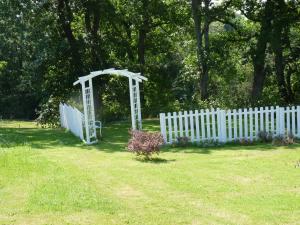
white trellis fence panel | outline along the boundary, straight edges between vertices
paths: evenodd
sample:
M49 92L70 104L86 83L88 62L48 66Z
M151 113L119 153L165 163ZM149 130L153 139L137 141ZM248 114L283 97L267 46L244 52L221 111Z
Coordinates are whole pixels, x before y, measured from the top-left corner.
M177 137L188 137L191 142L218 141L223 143L228 142L242 140L249 140L251 141L257 139L258 133L261 131L271 132L273 136L291 133L300 139L300 106L286 107L270 107L250 108L229 110L211 109L179 112L167 113L160 113L160 120L161 132L166 143L170 144L177 141Z
M82 140L84 140L83 129L83 114L76 108L74 108L66 104L60 103L59 109L60 113L60 118L61 126L66 129L71 131L74 135L78 137Z

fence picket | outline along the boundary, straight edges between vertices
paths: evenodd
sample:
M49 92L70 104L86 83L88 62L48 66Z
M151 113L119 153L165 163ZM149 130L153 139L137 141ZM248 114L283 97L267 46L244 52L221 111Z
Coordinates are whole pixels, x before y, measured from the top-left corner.
M189 112L190 124L191 138L191 142L194 142L194 117L193 119L194 116L193 111L191 111Z
M198 110L195 110L195 119L196 133L196 139L198 143L200 141L200 137L199 122L199 114Z
M221 142L224 143L227 141L226 126L226 114L224 110L221 110L220 113L221 117L220 115L221 121L220 119L221 129Z
M229 141L232 141L232 125L231 116L232 118L231 110L229 110L227 111L228 123L228 137Z
M253 141L253 111L251 107L249 110L249 131L250 141Z
M264 111L263 107L260 107L260 131L265 131L264 126Z
M238 139L237 128L237 112L235 108L233 111L233 117L234 121L233 119L234 123L234 140L236 141Z
M204 116L204 111L202 108L200 112L201 112L201 138L203 142L206 138L205 131Z
M183 123L182 119L183 121L183 116L181 110L179 113L179 117L178 115L179 119L179 133L180 137L183 137Z
M214 141L216 141L216 131L215 116L215 111L212 107L211 111L211 115L212 127L212 136Z
M274 134L274 108L272 105L270 109L271 121L271 130L273 136Z
M286 107L286 123L287 127L286 125L287 130L287 134L291 132L290 125L290 107Z
M184 115L185 129L185 137L189 137L188 121L188 116L187 111L184 111Z
M168 128L169 138L168 136L169 139L168 141L171 145L172 143L172 132L173 134L172 129L172 125L171 114L170 111L167 115L168 124Z
M258 116L258 109L259 108L255 107L254 114L255 120L254 118L255 122L255 136L257 140L258 138L259 129Z
M246 108L244 110L244 138L247 139L248 139L248 112Z
M163 137L165 143L167 143L166 130L166 126L165 119L166 121L165 117L165 113L160 113L160 121L161 133Z
M297 106L297 137L300 138L300 106Z
M238 113L239 117L239 139L240 141L243 137L243 129L242 120L243 122L242 117L242 109L239 109Z
M211 129L210 118L210 114L208 109L206 109L206 114L205 112L206 116L206 121L207 135L207 139L210 140L211 136Z
M295 107L294 105L291 109L292 117L292 130L291 131L293 135L296 135L296 130L295 117L296 109L295 111Z
M280 124L279 122L280 128L280 134L284 135L285 133L285 123L286 125L285 120L285 113L286 115L284 108L281 108L280 106L280 115L279 113L280 120Z
M280 126L281 118L281 111L279 106L276 106L276 135L279 135L281 131L280 128L281 130L281 124Z
M269 132L269 108L267 107L265 107L265 131L268 132Z
M178 133L177 118L177 113L175 112L173 112L173 117L174 131L174 136L176 142L178 137Z

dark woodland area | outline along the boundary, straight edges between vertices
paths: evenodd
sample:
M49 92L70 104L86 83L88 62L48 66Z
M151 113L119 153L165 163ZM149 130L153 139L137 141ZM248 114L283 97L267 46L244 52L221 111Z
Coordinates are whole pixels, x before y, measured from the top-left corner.
M143 112L144 117L157 117L159 112L213 107L230 108L276 105L295 105L300 103L300 3L295 0L226 0L222 1L204 0L0 0L0 117L11 119L39 119L41 123L55 124L58 120L58 106L60 101L80 105L80 89L73 86L73 82L80 76L86 75L92 71L110 68L126 69L141 73L148 78L141 88ZM128 80L109 76L95 79L94 84L95 103L97 107L97 117L106 120L125 119L130 113L129 105Z

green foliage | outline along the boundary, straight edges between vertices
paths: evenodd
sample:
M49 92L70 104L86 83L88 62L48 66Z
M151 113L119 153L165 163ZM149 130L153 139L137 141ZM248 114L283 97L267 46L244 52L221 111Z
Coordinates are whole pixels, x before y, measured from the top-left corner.
M177 0L131 1L127 0L81 1L77 0L23 1L11 1L0 1L0 115L5 118L39 119L44 124L48 122L52 125L57 124L57 104L59 100L72 101L75 93L77 97L79 88L72 85L75 80L91 71L109 68L125 68L137 72L141 72L150 80L141 86L143 111L144 116L155 117L161 112L217 107L234 108L249 106L300 104L300 78L299 73L300 63L299 6L293 1L250 1L230 1L212 2L209 11L209 44L205 51L208 68L208 95L206 99L201 98L200 81L203 75L197 56L197 44L190 2ZM102 120L126 119L130 111L128 101L128 82L121 79L104 77L94 80L97 117ZM270 12L272 23L269 34L261 38L267 42L265 53L264 68L265 75L260 98L252 99L255 57L258 51L257 46L266 12ZM279 61L280 52L275 54L275 49L282 49L282 57ZM284 68L282 74L278 74L280 62ZM207 12L202 10L201 19L206 19ZM273 3L273 8L268 9L265 2ZM282 33L274 31L282 29ZM280 8L277 4L284 4ZM288 93L285 97L284 90ZM76 99L76 105L80 105Z

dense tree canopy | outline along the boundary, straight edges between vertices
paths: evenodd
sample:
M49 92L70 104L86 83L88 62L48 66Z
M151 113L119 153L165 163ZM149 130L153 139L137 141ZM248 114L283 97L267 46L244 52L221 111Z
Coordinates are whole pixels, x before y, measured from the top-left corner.
M147 116L157 116L159 112L183 109L195 109L201 107L221 107L228 108L248 106L300 104L300 3L295 0L225 0L221 1L207 0L0 0L0 117L31 119L40 117L43 121L54 122L59 101L72 101L75 105L81 97L78 88L72 85L76 78L95 70L110 68L127 68L136 72L141 72L150 79L142 87L143 114ZM103 77L95 80L95 98L98 110L98 117L109 119L124 118L129 114L127 81L116 77Z

